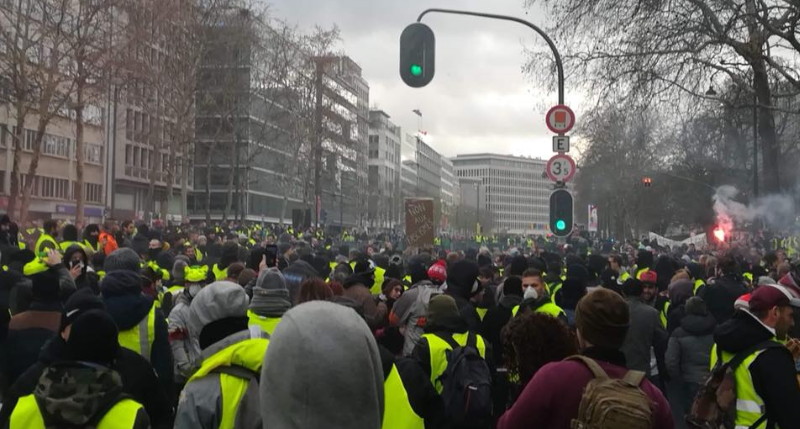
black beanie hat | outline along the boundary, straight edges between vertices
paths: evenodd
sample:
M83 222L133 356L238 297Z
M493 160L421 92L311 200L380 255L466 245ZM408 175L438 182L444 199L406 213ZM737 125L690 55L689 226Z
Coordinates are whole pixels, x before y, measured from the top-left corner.
M64 305L64 310L61 323L60 331L62 331L68 326L72 324L78 317L87 312L93 310L105 310L105 303L89 288L81 288L71 295Z
M31 276L32 284L32 300L36 302L48 303L59 302L60 300L60 283L58 275L54 270L47 270L45 271Z
M522 255L514 256L510 263L508 274L510 276L521 276L528 267L528 262L526 258Z
M72 323L64 354L67 360L89 362L107 365L113 363L119 348L118 339L118 330L111 316L103 310L90 310L77 317Z

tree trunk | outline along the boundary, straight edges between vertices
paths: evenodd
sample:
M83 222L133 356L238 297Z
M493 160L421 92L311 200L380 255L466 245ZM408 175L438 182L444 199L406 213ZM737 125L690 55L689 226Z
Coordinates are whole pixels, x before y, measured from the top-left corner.
M24 185L20 210L20 224L23 225L27 223L29 214L29 208L31 201L32 186L37 173L41 150L41 145L47 124L50 120L47 116L40 113L37 130L33 144L33 152L27 174L29 178ZM40 106L39 112L45 112L46 107Z
M76 184L74 194L74 198L76 202L76 225L85 225L84 212L85 201L84 188L84 149L83 100L83 85L79 84L76 89L76 97L77 101L75 109L76 119L76 143L75 147L76 155Z
M758 101L758 123L763 166L762 173L764 194L780 193L781 189L779 166L780 148L775 128L774 113L772 109L771 90L769 84L769 79L764 62L760 60L753 63L754 79L754 88Z
M21 193L22 184L20 172L21 168L22 146L24 135L24 125L26 114L26 110L22 107L22 103L17 103L16 110L16 128L12 138L13 150L13 156L12 169L10 181L10 193L8 207L8 215L13 218L18 209L18 197Z
M208 157L206 161L205 178L206 195L205 214L206 222L208 225L211 221L211 187L210 183L211 177L211 161L213 158L212 154L214 145L210 144L208 152Z

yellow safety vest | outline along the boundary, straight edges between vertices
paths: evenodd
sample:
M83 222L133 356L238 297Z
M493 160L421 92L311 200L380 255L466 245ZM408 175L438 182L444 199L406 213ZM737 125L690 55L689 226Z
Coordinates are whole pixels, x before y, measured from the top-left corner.
M374 295L380 294L382 291L382 287L384 280L386 270L380 267L375 267L374 274L374 283L371 289L371 293Z
M548 288L548 292L551 298L551 302L555 303L556 296L560 291L563 286L563 280L551 286L547 284L544 285Z
M83 244L86 249L90 249L93 253L96 253L100 251L100 243L98 240L97 246L92 246L92 244L87 239L83 241Z
M488 308L486 308L476 307L476 311L478 315L480 320L483 321L484 318L488 311Z
M199 249L195 248L195 254L196 262L201 263L204 257L204 256L202 252Z
M120 330L118 336L118 341L121 346L131 350L141 355L149 362L151 361L152 346L155 338L155 318L156 304L154 302L147 316L142 319L137 325L127 330Z
M82 243L73 241L65 241L60 243L59 244L59 248L60 248L62 252L66 252L67 249L72 246L77 246L86 251L85 247Z
M223 269L218 268L218 264L214 264L212 268L213 274L214 272L215 280L218 281L225 280L227 277L227 268Z
M563 309L556 305L551 302L549 302L542 305L535 310L535 312L550 315L557 318L560 316L566 317L566 314ZM512 317L517 315L520 306L518 305L512 308Z
M742 362L734 371L734 375L736 382L736 418L734 423L736 428L750 428L765 412L765 404L762 398L756 393L749 368L758 356L766 350L761 349L744 358ZM717 346L715 343L711 351L711 368L713 369L717 361ZM735 354L724 351L722 351L722 358L723 362L727 362L734 358ZM759 425L758 424L757 429L766 428L766 420Z
M668 319L667 318L667 314L670 306L670 302L669 301L665 302L664 306L659 312L660 320L662 324L663 327L666 328Z
M187 385L196 380L212 374L218 368L235 365L243 367L256 373L260 373L263 359L270 342L265 338L250 338L231 345L223 349L204 360L199 368L188 380ZM213 375L219 376L222 403L219 429L234 429L239 405L247 390L250 380L222 372Z
M701 279L694 280L693 293L695 296L699 294L700 290L705 286L705 282Z
M41 256L42 252L44 252L43 245L46 243L50 243L55 250L59 250L60 246L54 238L48 234L42 233L37 240L34 247L34 251L37 256Z
M619 276L617 282L621 285L631 277L630 274L626 271L622 271Z
M37 257L33 260L27 263L23 267L23 274L26 276L32 276L32 275L47 271L49 267L42 258Z
M9 426L10 429L45 429L44 421L36 399L32 393L19 399L10 417ZM113 406L104 416L99 422L96 429L114 429L133 428L136 422L136 418L139 411L143 409L142 405L131 399L122 399Z
M248 309L247 314L249 321L248 326L251 328L258 328L267 334L272 335L276 327L281 320L281 317L268 317L259 315Z
M414 411L409 402L408 395L398 371L394 363L390 372L384 383L384 390L385 402L382 429L425 429L424 420Z
M429 347L431 376L431 382L440 395L443 389L443 385L440 379L447 367L447 359L446 352L453 349L448 342L436 335L432 334L423 334L421 338L427 338ZM462 333L456 333L452 335L453 340L462 347L466 345L467 340L469 333L466 332ZM475 333L477 348L481 357L485 359L485 343L483 338Z

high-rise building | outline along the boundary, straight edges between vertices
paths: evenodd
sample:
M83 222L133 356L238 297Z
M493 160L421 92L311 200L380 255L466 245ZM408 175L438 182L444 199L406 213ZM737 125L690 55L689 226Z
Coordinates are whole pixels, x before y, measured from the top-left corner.
M544 160L505 155L483 153L479 154L458 155L451 159L458 179L463 190L475 188L479 194L471 194L479 203L481 212L491 216L492 233L530 234L546 234L549 220L549 197L552 190L552 184L548 179L543 177L546 165Z
M402 135L400 127L392 123L388 114L380 110L372 110L370 114L369 143L368 154L368 175L369 189L368 210L369 226L386 229L392 228L399 223L402 198L397 198L400 194L401 172L401 141Z
M448 158L441 157L441 205L442 217L440 223L441 228L444 230L450 229L458 202L459 198L458 191L459 187L455 176L455 172L453 164Z

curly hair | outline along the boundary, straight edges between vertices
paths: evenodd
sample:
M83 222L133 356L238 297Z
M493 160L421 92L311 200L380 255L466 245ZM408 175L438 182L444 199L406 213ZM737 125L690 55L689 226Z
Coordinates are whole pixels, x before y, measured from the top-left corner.
M538 370L547 363L561 360L577 353L576 339L566 325L559 320L547 314L532 312L512 318L501 332L504 355L504 360L507 366L510 380L518 379L521 386L525 386Z

